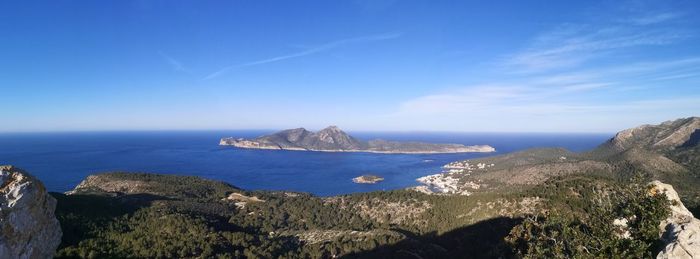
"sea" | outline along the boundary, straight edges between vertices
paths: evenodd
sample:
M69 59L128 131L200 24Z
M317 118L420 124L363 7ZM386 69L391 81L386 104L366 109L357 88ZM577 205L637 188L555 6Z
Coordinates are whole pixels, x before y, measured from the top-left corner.
M399 141L418 141L436 143L458 143L468 145L490 145L496 148L496 153L422 154L386 154L290 151L242 149L217 145L221 137L239 137L250 138L273 132L262 130L233 130L229 131L155 131L99 132L23 133L0 133L0 165L9 164L22 168L41 180L50 192L64 192L72 189L88 175L107 172L142 172L196 176L227 182L237 187L249 190L280 190L306 192L321 196L328 196L362 192L400 189L418 185L417 178L442 172L441 167L449 162L507 153L537 147L561 147L578 152L592 149L614 135L611 134L495 133L374 132L349 132L356 138L366 140L378 138ZM364 174L381 175L385 180L376 184L355 184L351 179Z

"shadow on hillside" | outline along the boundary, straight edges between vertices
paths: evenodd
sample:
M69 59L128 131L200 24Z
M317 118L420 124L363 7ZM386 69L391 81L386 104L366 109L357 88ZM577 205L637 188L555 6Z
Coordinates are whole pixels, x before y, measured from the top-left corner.
M698 145L700 142L700 129L696 129L690 136L690 137L686 142L681 145L681 147L692 147Z
M504 217L500 217L483 221L451 231L441 235L437 235L433 233L421 236L412 236L408 234L409 238L396 244L391 245L381 246L373 250L360 252L344 256L341 258L509 258L513 257L506 246L504 239L515 225L519 224L523 220Z
M104 216L115 216L130 213L142 207L150 206L154 201L165 200L175 200L171 198L158 195L148 194L133 194L113 196L94 194L79 194L67 195L60 193L51 192L50 194L57 200L57 211L74 211L83 214L92 212L100 214L112 214ZM81 211L84 209L90 209L86 211Z
M55 193L53 192L49 194L57 200L57 204L55 212L56 216L60 223L63 234L62 241L60 248L71 245L75 245L80 241L94 236L93 230L101 226L108 224L117 218L127 214L131 214L140 208L150 205L153 201L162 200L169 200L169 198L150 194L140 194L117 196L119 197L101 195L85 194L66 195L61 193Z

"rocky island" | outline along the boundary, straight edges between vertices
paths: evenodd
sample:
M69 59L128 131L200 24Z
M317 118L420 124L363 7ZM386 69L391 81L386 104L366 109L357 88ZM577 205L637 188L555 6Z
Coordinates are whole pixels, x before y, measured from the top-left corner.
M341 152L395 153L412 154L445 153L486 152L495 152L494 148L487 145L479 145L467 146L460 144L445 144L414 142L404 142L390 141L378 139L367 141L361 141L347 134L334 125L317 132L312 132L302 128L284 130L273 134L258 137L254 139L232 138L222 138L219 145L226 146L233 146L241 148L283 150L306 151Z
M384 180L382 177L374 175L370 175L366 174L358 177L353 178L353 182L355 183L362 184L374 184Z

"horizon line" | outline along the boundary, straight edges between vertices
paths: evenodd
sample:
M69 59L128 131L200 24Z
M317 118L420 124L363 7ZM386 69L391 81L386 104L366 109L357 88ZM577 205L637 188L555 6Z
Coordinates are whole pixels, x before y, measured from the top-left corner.
M277 132L287 129L251 128L218 128L220 129L213 128L209 129L78 129L56 130L39 130L17 131L0 131L0 134L35 134L68 133L137 133L141 132L145 133L164 132L206 132L229 131L262 131ZM396 133L400 134L421 133L442 133L465 134L614 134L625 129L610 132L600 131L460 131L438 130L350 130L340 129L347 132L364 133ZM318 129L306 129L310 131L318 131L324 128Z

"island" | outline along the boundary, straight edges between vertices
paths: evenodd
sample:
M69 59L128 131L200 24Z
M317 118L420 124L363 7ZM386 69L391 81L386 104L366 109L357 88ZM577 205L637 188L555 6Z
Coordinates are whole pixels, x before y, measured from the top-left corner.
M281 150L306 151L337 152L358 152L381 153L410 154L460 153L473 152L495 152L494 148L488 145L476 145L468 146L461 144L446 144L415 142L406 142L390 141L379 139L364 141L359 140L349 135L336 126L331 126L317 132L312 132L302 128L284 130L273 134L261 136L253 139L235 138L222 138L219 145L226 146L234 146L239 148Z
M358 177L356 177L352 179L354 183L363 184L374 184L384 180L385 179L379 176L366 174Z

